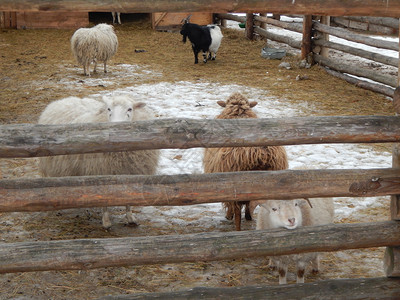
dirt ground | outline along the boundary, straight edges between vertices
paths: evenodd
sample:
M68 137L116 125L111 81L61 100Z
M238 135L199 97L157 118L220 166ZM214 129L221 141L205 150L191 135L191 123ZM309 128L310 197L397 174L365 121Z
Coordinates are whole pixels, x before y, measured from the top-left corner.
M273 97L283 97L295 104L307 102L313 104L305 114L313 115L393 115L391 99L356 87L328 75L318 65L305 70L298 67L299 56L289 55L283 59L293 64L291 70L277 68L281 61L261 59L260 50L265 44L264 40L249 41L245 39L242 32L229 29L223 30L224 39L216 61L212 63L195 65L190 46L182 44L179 33L154 31L150 27L150 21L144 14L136 19L115 27L119 42L118 52L110 64L112 73L116 74L125 64L142 66L133 76L121 76L118 81L89 85L71 54L69 40L74 30L0 30L0 124L35 123L39 114L49 102L69 95L85 96L101 91L161 81L173 82L186 81L197 82L208 81L226 84L240 84L267 90ZM267 258L230 261L143 266L75 271L17 273L0 275L0 299L24 297L28 299L91 299L111 294L165 291L174 291L197 286L219 287L264 284L277 284L277 276L267 267ZM178 227L172 223L154 223L149 216L142 215L138 227L125 226L123 221L117 222L109 232L101 227L101 209L73 210L27 213L0 213L0 243L60 239L91 238L193 233L205 230L194 221L192 226ZM341 278L372 277L383 276L382 260L383 248L346 251L322 254L322 272L317 275L307 275L307 281ZM39 177L35 159L0 159L0 178ZM389 211L388 199L383 197L379 201L383 203L379 209L366 210L359 218L348 218L340 222L363 222L387 220ZM207 230L224 231L232 230L232 222L224 221L218 227ZM244 230L255 228L254 222L245 222ZM108 75L100 72L92 76L104 80ZM381 151L390 151L390 146L383 145L376 147ZM308 80L296 80L296 75L307 76ZM66 78L75 82L73 87L65 83ZM122 208L114 212L122 219ZM149 77L146 70L159 75ZM160 214L169 208L159 208Z

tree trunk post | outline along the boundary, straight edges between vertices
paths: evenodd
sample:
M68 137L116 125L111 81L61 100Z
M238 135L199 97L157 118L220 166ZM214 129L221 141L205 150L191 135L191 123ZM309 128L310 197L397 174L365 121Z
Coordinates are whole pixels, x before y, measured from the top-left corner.
M246 13L246 36L249 40L253 40L254 36L254 17L253 13Z
M400 87L400 38L399 41L399 63L398 70L397 85L398 86ZM400 18L399 20L399 37L400 35ZM399 113L400 109L398 107L396 110L396 113Z
M384 267L385 273L387 277L400 277L400 247L387 247L385 252L384 261ZM392 195L391 198L390 209L391 219L393 220L400 221L400 195ZM392 166L395 168L400 168L400 144L398 143L393 146ZM400 87L397 87L394 93L393 102L394 108L397 114L400 114Z
M267 29L267 23L265 22L261 22L260 27L265 30ZM265 13L261 14L259 15L266 18L267 18L267 14Z
M321 49L321 53L320 53L322 57L328 58L329 56L329 48L326 47L322 47ZM330 16L322 16L321 18L321 22L322 24L330 26ZM322 35L322 39L326 41L329 41L329 34L323 33Z
M312 47L311 43L312 33L312 15L305 15L303 18L303 32L302 36L301 53L301 59L307 59L308 55L311 53Z

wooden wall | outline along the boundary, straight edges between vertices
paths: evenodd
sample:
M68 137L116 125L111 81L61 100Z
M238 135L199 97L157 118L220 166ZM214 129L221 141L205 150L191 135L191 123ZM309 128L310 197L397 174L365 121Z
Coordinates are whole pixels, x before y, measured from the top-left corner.
M1 28L35 29L45 28L66 29L72 29L89 26L89 18L87 12L27 12L23 11L21 12L4 12L0 13L3 17L0 23Z
M186 12L176 13L159 12L157 13L152 13L152 28L159 30L172 30L180 28L182 23L182 20L190 15L191 15L190 20L191 23L195 23L201 25L213 24L213 18L212 13L201 13L197 12L193 13Z

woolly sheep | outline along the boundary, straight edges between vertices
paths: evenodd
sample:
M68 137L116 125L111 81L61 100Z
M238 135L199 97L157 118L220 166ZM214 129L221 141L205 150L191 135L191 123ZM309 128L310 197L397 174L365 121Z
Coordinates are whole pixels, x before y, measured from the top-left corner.
M328 224L333 222L334 216L334 207L332 198L315 198L308 200L268 200L259 202L260 208L258 212L256 229L286 228L291 230L303 226L311 226ZM319 257L318 253L304 253L300 254L278 256L271 258L271 267L278 268L279 278L279 284L287 284L287 269L289 263L296 263L297 275L297 283L304 283L304 277L306 265L310 262L313 272L319 272Z
M141 150L137 151L128 151L103 153L70 155L47 157L40 158L39 163L39 172L45 177L75 176L128 174L137 175L151 175L156 172L159 156L159 150ZM101 102L90 98L82 98L72 97L66 98L50 103L42 113L39 119L39 124L61 124L84 123L109 122L131 121L152 119L152 114L144 109L145 103L141 102L135 102L131 96L125 95L120 95L108 98L104 97ZM103 207L103 227L107 228L111 227L111 223L109 213L107 207ZM126 216L129 224L135 224L136 222L132 214L130 206L126 206Z
M216 58L216 54L220 46L223 36L221 30L218 25L212 25L202 26L193 23L189 23L189 17L185 19L181 29L180 34L183 35L183 43L186 43L187 37L190 40L195 59L195 64L199 63L198 62L198 53L203 50L203 62L206 63L207 61L207 51L208 53L208 59L215 60Z
M203 164L205 173L227 172L246 171L273 170L282 170L288 168L288 162L285 148L281 146L267 146L263 147L235 147L213 148L205 149ZM216 102L225 109L215 118L220 119L257 118L257 116L251 108L257 105L257 102L249 102L244 96L239 93L234 93L225 101ZM236 230L240 231L241 227L241 211L243 206L245 206L245 216L246 220L251 220L253 211L255 207L255 202L251 203L248 201L236 201L234 202L226 202L223 204L226 210L226 219L231 220L234 216Z
M118 40L112 25L104 24L99 24L91 28L81 28L75 31L71 39L71 50L78 63L83 66L84 72L85 75L90 76L90 64L94 62L94 68L93 72L96 72L97 64L99 62L104 62L104 72L107 73L107 61L111 59L116 53L118 46Z

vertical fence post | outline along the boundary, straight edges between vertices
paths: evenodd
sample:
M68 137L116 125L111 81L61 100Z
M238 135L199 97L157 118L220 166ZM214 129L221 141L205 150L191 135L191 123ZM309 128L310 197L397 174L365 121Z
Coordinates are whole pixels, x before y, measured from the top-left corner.
M312 40L312 16L310 15L304 15L303 20L303 31L302 35L301 52L301 59L307 59L308 55L311 53L312 49L312 44L311 46Z
M322 46L320 55L323 57L328 58L329 56L329 48L325 47L323 47ZM322 24L330 26L330 16L321 16L321 24ZM329 34L325 33L323 33L322 36L323 40L328 41L329 41Z
M267 23L265 22L261 22L260 27L265 30L267 29ZM267 13L263 13L261 14L259 15L266 18L267 18Z
M253 13L246 13L246 37L251 40L253 40L254 36L254 17Z
M398 32L399 36L399 61L398 70L397 85L399 88L400 84L400 18L399 20L399 34ZM396 110L397 113L399 113L399 110Z
M384 267L385 273L387 277L400 277L400 247L387 247L385 252L384 261ZM400 195L391 195L390 211L391 219L394 220L400 221ZM393 167L398 168L400 167L400 144L398 143L393 146L393 152L392 163ZM400 116L400 87L396 87L393 98L393 103L396 113Z

